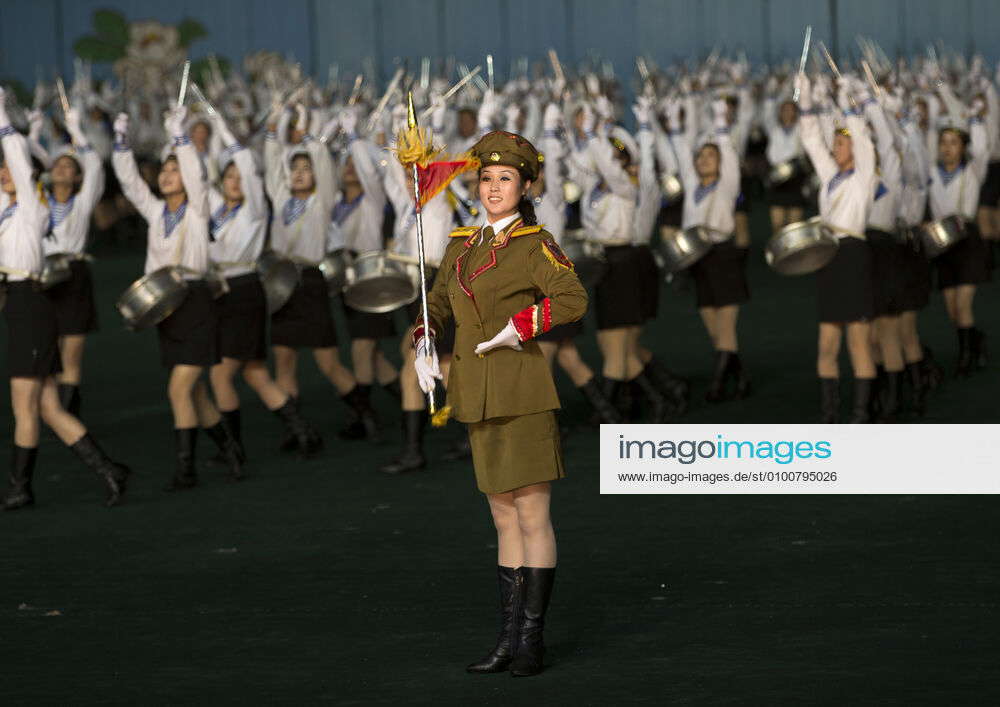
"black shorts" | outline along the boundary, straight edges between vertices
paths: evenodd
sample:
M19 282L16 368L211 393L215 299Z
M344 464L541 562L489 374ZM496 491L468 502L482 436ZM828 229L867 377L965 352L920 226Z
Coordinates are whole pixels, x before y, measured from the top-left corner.
M979 201L979 205L992 208L997 208L1000 201L1000 161L990 161L988 167L987 173L981 188Z
M980 284L990 281L993 263L993 254L989 243L982 238L978 226L973 222L966 222L967 235L950 249L933 259L937 272L939 290L969 284Z
M535 340L556 343L569 339L573 339L583 333L583 321L578 321L566 323L554 326L548 331L534 338Z
M640 278L636 247L631 245L606 246L605 255L608 266L604 276L595 286L595 308L598 330L613 329L641 325L646 319L644 312L644 296L638 282Z
M658 213L654 238L658 238L660 227L667 226L679 229L682 225L683 219L683 198L678 198L674 202L670 203L663 202Z
M798 171L789 179L783 183L771 185L767 192L768 205L785 208L800 208L804 209L808 206L808 202L803 193L806 183L807 175Z
M337 339L331 311L328 286L320 270L316 267L307 267L302 269L300 281L285 305L271 316L271 344L293 348L329 348L337 345Z
M392 337L398 335L393 320L392 312L378 314L374 314L360 311L353 308L344 303L344 310L349 334L352 339L379 339Z
M178 365L187 365L209 367L220 362L219 353L219 337L217 308L207 284L203 280L188 281L188 294L181 306L168 317L157 325L162 365L168 369Z
M35 281L18 281L1 286L6 290L6 302L3 312L7 325L7 365L9 377L37 377L44 378L62 371L58 340L57 321L53 304L42 292Z
M873 271L871 247L866 241L852 237L839 238L839 246L833 260L817 272L819 322L842 323L872 320L875 312L873 285Z
M723 243L715 244L708 253L691 266L690 272L695 284L696 306L700 308L705 307L720 307L744 303L750 299L750 295L746 276L747 260L749 249L737 247L731 240Z
M655 319L658 312L660 277L660 273L651 249L648 245L638 245L633 247L633 255L635 259L637 271L636 276L636 282L640 290L641 302L640 306L644 320Z
M866 229L866 237L871 248L872 258L873 288L875 309L875 317L899 315L903 310L903 293L905 285L904 256L904 246L900 245L895 236L887 232L874 229Z
M71 262L71 278L47 290L45 294L54 305L59 336L85 334L97 330L97 316L91 270L88 263L82 260Z
M267 342L266 338L267 312L266 296L257 274L250 273L226 279L230 291L215 302L218 310L219 325L220 356L241 361L252 361L265 360L267 356Z

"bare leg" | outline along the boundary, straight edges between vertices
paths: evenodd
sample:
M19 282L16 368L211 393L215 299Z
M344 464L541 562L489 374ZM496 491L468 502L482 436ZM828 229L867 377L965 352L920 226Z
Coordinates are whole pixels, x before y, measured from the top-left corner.
M14 444L23 448L34 448L38 446L40 431L40 402L43 384L43 379L36 377L11 377L10 382L10 389L12 408L15 420Z
M581 387L593 378L593 371L581 357L575 343L571 338L558 343L558 348L555 354L560 367L565 371L572 381L575 387Z
M838 360L842 336L842 326L834 323L821 322L819 326L817 370L818 378L839 378Z
M202 366L176 365L171 370L168 386L168 395L174 419L174 425L176 429L190 429L198 426L198 417L193 397L193 389L202 371Z
M203 380L198 380L193 387L192 392L192 397L198 420L199 426L206 429L215 427L221 420L221 414L214 402L208 394L208 389Z
M554 361L558 347L558 343L549 341L539 341L538 344L549 366L551 367Z
M698 311L702 319L703 324L710 339L713 349L718 350L718 338L716 320L717 308L711 307L700 307Z
M62 408L59 399L57 384L54 376L48 376L42 384L40 403L40 412L42 420L51 428L63 443L69 446L79 441L88 432L83 424L75 417Z
M876 374L874 361L872 355L870 326L869 322L851 322L846 325L847 333L847 343L855 378L874 378Z
M772 227L772 232L776 233L788 223L786 208L779 206L770 206L770 216Z
M380 385L386 385L398 379L399 375L398 371L380 350L376 349L375 356L375 376Z
M902 371L904 366L903 349L901 339L901 318L897 316L885 316L877 319L874 327L883 366L887 372L897 372Z
M904 358L907 363L911 363L919 361L923 359L923 352L917 326L917 313L914 311L905 311L900 316L900 335Z
M968 284L963 284L956 287L955 302L955 317L954 319L956 326L961 328L972 327L976 324L973 311L973 305L976 292L976 285Z
M641 335L641 326L626 327L626 380L632 380L639 376L643 369L644 364L640 357L638 352L639 346L639 339Z
M370 385L374 381L375 367L374 359L377 341L375 339L353 339L351 342L351 355L354 374L359 384Z
M738 352L738 345L736 328L739 312L739 305L727 305L715 309L714 326L714 339L717 350Z
M597 341L603 357L603 375L607 378L615 380L627 380L627 359L628 351L627 330L623 328L602 330L597 331Z
M299 392L296 372L297 364L297 354L296 350L286 346L276 345L272 347L275 361L275 381L289 396L298 397Z
M353 374L340 361L337 347L328 347L313 350L313 355L319 369L324 375L335 387L339 395L343 396L351 391L355 386L357 382Z
M525 549L518 518L518 512L515 506L513 491L499 494L488 494L487 498L493 520L497 533L497 563L501 566L513 568L517 568L525 565Z
M264 361L247 361L243 368L243 377L247 383L257 394L269 411L279 410L288 400L289 395L272 379Z
M550 516L550 482L546 482L515 489L512 493L524 549L523 565L529 567L550 568L556 566L556 542Z
M241 367L242 361L224 356L221 362L210 369L210 378L213 394L218 404L219 409L227 412L239 409L240 405L239 396L234 384L234 379Z
M85 335L68 335L59 338L59 346L63 370L58 377L58 382L66 384L79 385L82 379L82 363L86 338Z

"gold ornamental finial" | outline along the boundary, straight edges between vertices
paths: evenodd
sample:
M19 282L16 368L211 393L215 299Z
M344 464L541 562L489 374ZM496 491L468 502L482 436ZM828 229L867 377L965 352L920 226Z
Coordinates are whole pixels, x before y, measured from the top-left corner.
M414 107L412 91L407 91L407 127L410 129L417 127L417 119Z

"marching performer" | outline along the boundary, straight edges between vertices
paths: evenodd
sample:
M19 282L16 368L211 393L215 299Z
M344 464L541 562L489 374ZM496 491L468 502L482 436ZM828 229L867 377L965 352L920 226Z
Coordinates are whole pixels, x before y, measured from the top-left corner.
M84 348L87 334L97 329L97 317L91 270L85 252L92 213L104 190L105 176L101 159L91 146L81 126L81 116L78 108L70 108L65 117L66 128L73 142L56 152L50 169L51 187L46 197L49 204L49 228L42 243L44 255L65 254L72 258L70 279L45 291L55 309L59 334L59 345L63 371L58 375L60 400L65 409L78 417L81 405L80 389Z
M788 97L779 102L779 85L776 77L770 77L767 83L762 116L767 135L766 158L771 169L780 165L790 165L793 171L789 177L779 182L768 182L768 195L772 231L777 232L785 226L803 220L806 202L803 192L806 174L801 168L800 161L803 157L799 126L799 110L797 104Z
M147 275L164 267L179 267L187 285L187 295L180 307L157 325L162 365L169 370L168 396L173 414L177 457L174 475L165 490L172 491L189 489L197 485L195 455L198 427L203 428L222 453L229 467L229 479L242 480L244 459L238 444L209 395L201 376L202 372L220 362L216 306L205 280L209 265L209 211L207 191L200 160L185 132L186 107L178 106L168 111L165 127L174 140L174 150L161 165L157 184L162 198L156 198L139 173L128 140L129 116L124 113L118 115L114 125L115 145L112 163L123 193L148 223L146 260L144 270Z
M992 256L988 243L982 238L976 219L980 192L988 165L989 146L984 121L988 105L981 95L972 101L967 131L958 121L962 119L953 112L949 116L950 124L939 132L936 169L931 170L929 189L929 207L933 219L938 220L955 215L963 219L966 235L947 251L934 259L940 288L944 297L949 317L957 332L958 352L956 375L964 376L985 365L986 352L985 333L976 326L973 308L977 285L991 280ZM954 105L958 103L947 84L942 82L938 88L945 103Z
M811 106L825 101L825 88L819 78L815 97L809 79L801 71L796 77L803 115L800 121L802 143L822 184L819 206L822 221L833 231L840 244L833 260L817 272L819 315L819 336L817 370L821 385L823 422L838 422L840 410L838 358L842 340L845 335L855 378L852 423L871 422L871 407L875 370L871 347L871 321L875 315L871 249L863 234L874 187L875 167L874 149L864 122L850 102L846 80L839 83L838 104L844 112L844 126L836 130L831 154L822 135L819 116L810 111Z
M524 195L539 172L538 152L522 136L496 131L483 137L472 149L481 162L479 192L488 224L475 229L460 229L452 235L427 302L430 322L418 321L413 340L418 352L414 364L423 391L430 391L441 374L433 339L451 319L455 321L456 337L448 399L455 418L468 425L478 488L487 495L498 538L498 564L502 625L496 647L481 660L467 666L469 673L511 672L515 676L535 675L543 669L543 626L555 575L556 545L549 512L550 482L564 476L555 411L559 406L551 371L534 338L552 327L584 316L588 295L559 247L535 220L533 208Z
M318 265L329 250L327 241L330 216L337 191L336 178L331 155L325 144L308 133L307 111L299 106L297 124L305 133L299 144L283 153L278 141L276 125L272 122L266 137L264 155L267 192L274 206L271 227L271 249L301 265L301 278L287 303L271 316L271 341L274 354L277 384L296 400L299 395L297 375L297 348L311 348L318 367L353 413L353 420L339 433L342 438L358 438L356 431L368 439L376 439L378 434L377 422L369 400L351 372L340 362L327 285ZM284 444L283 449L293 448L294 444Z
M109 458L78 418L65 410L61 404L55 376L61 371L56 310L51 301L39 291L37 280L42 268L42 240L49 228L49 209L40 196L32 172L27 142L11 125L6 110L6 95L0 87L0 143L4 158L0 174L0 288L6 301L3 311L8 330L7 361L12 409L15 425L8 487L2 499L4 510L13 510L34 504L33 478L37 455L41 418L82 461L102 478L107 490L107 505L116 505L125 491L130 471L128 467Z
M243 449L240 402L233 378L241 371L245 381L257 394L265 406L279 418L303 455L308 456L318 451L322 443L320 436L298 411L295 398L280 388L272 378L266 364L267 354L266 330L267 310L265 294L256 271L256 262L263 248L269 214L262 181L257 171L252 153L238 143L222 117L217 112L214 116L215 132L226 146L221 155L221 189L211 188L208 195L211 214L209 256L212 263L227 283L227 292L217 300L220 362L211 367L210 379L215 399L223 417L238 445Z
M704 143L694 152L685 132L678 129L680 122L680 101L670 103L668 118L671 126L671 138L677 158L684 187L684 210L683 229L706 225L714 241L712 249L690 268L695 284L697 307L716 354L716 367L705 399L711 403L724 400L728 379L734 379L737 398L749 395L750 383L739 356L736 327L740 305L750 299L746 277L746 263L749 244L743 234L736 233L734 210L740 191L740 170L739 159L729 132L728 105L723 99L717 99L712 104L716 133L714 141ZM693 113L693 101L688 96L686 113Z

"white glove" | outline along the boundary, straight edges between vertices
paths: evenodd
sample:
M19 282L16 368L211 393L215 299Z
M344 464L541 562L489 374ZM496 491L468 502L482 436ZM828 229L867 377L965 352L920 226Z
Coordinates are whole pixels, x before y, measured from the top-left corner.
M682 106L680 101L673 98L665 100L665 108L668 124L668 129L675 132L681 130L682 126L680 118Z
M639 125L650 124L651 120L651 103L649 98L645 96L640 96L637 100L635 105L633 105L632 110Z
M124 142L128 133L129 121L129 117L127 113L121 112L116 117L113 126L114 135L117 142Z
M397 104L392 110L391 114L392 118L392 131L395 135L401 132L406 128L407 113L407 109L405 105Z
M481 129L486 129L491 127L492 121L497 108L497 100L495 94L492 90L487 89L484 93L477 115L477 120Z
M446 117L447 105L440 94L435 94L431 101L432 110L431 125L435 127L439 131L444 129Z
M828 95L827 86L825 80L821 77L812 84L812 102L815 107L820 107L825 105Z
M594 132L596 122L596 118L594 112L589 103L584 103L581 110L582 111L581 122L581 130L586 134L590 134Z
M174 138L179 138L185 136L185 129L184 124L187 114L187 110L185 106L181 105L171 109L167 113L164 123L164 125L169 135Z
M506 130L510 132L516 132L517 128L517 121L521 113L521 110L519 106L515 104L510 104L504 111Z
M543 129L546 131L553 131L558 129L562 121L562 112L557 103L551 101L545 108L543 116Z
M776 77L772 75L767 80L765 86L765 94L768 96L773 96L777 94L779 90L779 85L778 81Z
M28 112L27 116L29 124L29 138L36 141L38 140L42 130L44 117L42 112L36 108Z
M309 114L306 108L301 102L295 105L296 113L296 119L295 128L296 130L304 133L308 132L308 120Z
M614 109L609 99L603 95L599 95L595 100L595 110L602 121L609 121L613 120Z
M794 87L798 92L800 109L805 110L809 110L812 105L812 97L810 82L807 76L804 72L798 72L794 78Z
M224 146L229 147L237 144L238 142L226 123L225 119L219 113L215 113L212 119L216 132L219 136Z
M340 119L340 125L345 135L349 137L356 136L356 131L358 119L356 110L352 107L347 107L341 112Z
M717 97L712 103L713 125L718 130L720 129L725 130L728 126L728 106L725 100Z
M84 142L80 111L76 107L72 107L65 113L65 123L67 131L72 139L73 143L78 144Z
M970 107L970 112L972 116L981 117L986 113L986 101L980 96L976 96L972 101Z
M475 354L480 355L497 348L506 346L518 351L522 350L519 338L512 322L508 321L507 325L494 337L488 341L478 344L475 349Z
M433 390L435 383L435 379L441 380L442 376L436 351L433 345L433 338L421 337L416 344L414 366L421 390L426 394Z
M851 96L851 87L847 78L845 77L837 81L837 106L843 111L848 111L852 109Z

